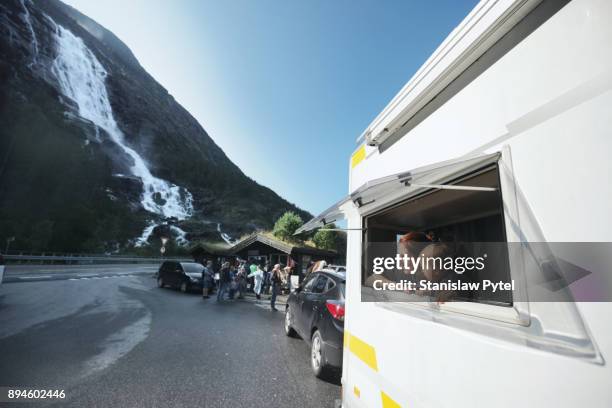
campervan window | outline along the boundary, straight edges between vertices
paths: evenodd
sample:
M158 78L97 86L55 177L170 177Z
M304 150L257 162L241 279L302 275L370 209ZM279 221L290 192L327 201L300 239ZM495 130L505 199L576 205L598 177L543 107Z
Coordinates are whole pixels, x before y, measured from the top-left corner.
M390 243L389 248L394 248L401 236L410 232L422 232L433 238L434 242L447 243L454 248L459 248L467 253L476 253L489 243L500 243L493 246L502 253L496 256L503 261L494 268L479 272L475 270L465 274L461 278L477 281L484 279L510 281L510 271L505 243L506 239L498 164L495 163L479 170L463 175L444 184L448 185L478 187L493 187L494 191L445 189L432 188L364 218L363 263L362 282L365 286L372 273L368 256L368 248L385 243ZM477 291L462 293L457 300L508 306L512 306L512 294L508 291L494 293Z

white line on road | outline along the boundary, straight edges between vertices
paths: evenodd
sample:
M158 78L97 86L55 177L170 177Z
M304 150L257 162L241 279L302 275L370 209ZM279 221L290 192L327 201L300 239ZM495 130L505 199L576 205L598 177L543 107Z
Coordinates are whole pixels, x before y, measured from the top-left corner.
M157 270L159 266L131 265L110 266L106 265L102 266L93 266L89 267L81 265L77 266L58 266L54 268L47 268L37 269L35 265L11 265L7 266L7 271L18 273L17 271L25 269L30 269L36 272L68 272L78 270L96 272L110 272L127 269L125 268L136 270Z
M11 279L16 279L20 281L41 280L66 280L73 281L86 280L99 279L122 278L128 278L140 275L141 274L132 274L126 273L122 274L107 276L101 276L81 275L77 275L77 277L68 278L60 279L53 279L56 275L44 275L22 276L12 276Z
M84 280L102 279L119 278L132 277L137 275L129 274L120 274L122 275L102 276L84 276L76 278L72 278L66 279L71 281Z

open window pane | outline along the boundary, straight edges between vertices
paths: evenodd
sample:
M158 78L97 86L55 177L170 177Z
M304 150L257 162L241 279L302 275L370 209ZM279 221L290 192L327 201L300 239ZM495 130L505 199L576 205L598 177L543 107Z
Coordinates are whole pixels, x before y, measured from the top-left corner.
M462 158L426 166L374 180L357 189L351 196L351 200L356 203L362 213L367 213L372 206L376 206L377 202L394 194L407 194L421 190L419 184L428 184L449 185L452 180L457 177L457 174L466 174L475 170L497 162L500 154L496 153L495 154L483 155L467 159ZM465 188L475 186L472 184L464 184Z
M465 173L495 162L499 159L499 153L484 155L468 158L464 158L451 160L417 168L410 171L403 172L372 180L362 185L350 195L344 198L298 229L295 234L323 227L328 224L345 218L342 208L345 204L352 201L362 211L366 211L370 205L394 192L403 189L418 189L419 187L410 187L410 184L429 184L434 183L445 184L449 178L458 173Z
M326 225L345 218L344 214L341 209L342 206L349 201L350 201L350 197L346 197L341 200L333 205L322 213L305 224L296 230L295 235L303 232L310 231L314 229L323 227Z

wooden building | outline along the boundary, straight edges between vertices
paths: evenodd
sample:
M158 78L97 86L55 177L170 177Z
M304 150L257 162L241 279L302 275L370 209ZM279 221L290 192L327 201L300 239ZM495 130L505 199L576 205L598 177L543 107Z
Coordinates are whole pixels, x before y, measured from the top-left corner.
M224 258L231 258L233 257L229 251L230 247L229 245L224 247L200 242L190 249L190 253L194 260L199 263L204 264L208 261L211 260L217 264Z
M263 264L267 263L271 265L277 264L288 265L291 258L295 265L294 270L300 276L300 280L304 275L310 262L322 260L332 264L338 262L340 257L335 251L324 250L304 245L294 245L271 237L261 233L255 233L226 249L212 248L202 245L198 245L192 249L191 253L195 260L203 263L204 260L211 259L216 261L221 258L238 258Z

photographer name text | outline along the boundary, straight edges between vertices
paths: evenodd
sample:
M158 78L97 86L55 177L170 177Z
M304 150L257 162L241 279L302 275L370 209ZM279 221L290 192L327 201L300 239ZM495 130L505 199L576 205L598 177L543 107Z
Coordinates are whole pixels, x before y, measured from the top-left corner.
M376 290L409 291L479 291L479 290L495 292L508 291L514 290L515 286L514 279L511 282L493 281L485 279L480 282L464 282L460 280L454 281L449 280L444 282L434 282L426 280L421 280L417 282L406 280L401 280L397 282L391 282L375 281L372 287Z

